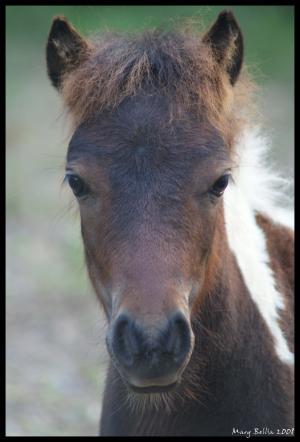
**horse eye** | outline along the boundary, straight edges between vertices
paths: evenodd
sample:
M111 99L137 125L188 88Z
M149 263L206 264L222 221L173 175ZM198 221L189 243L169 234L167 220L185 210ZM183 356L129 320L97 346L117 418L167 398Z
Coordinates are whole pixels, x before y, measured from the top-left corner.
M230 176L230 174L224 174L215 182L210 191L213 195L219 197L222 195L226 188L228 184Z
M73 192L76 197L80 197L87 194L88 192L88 188L87 186L81 178L76 175L70 174L66 176L66 177L71 188Z

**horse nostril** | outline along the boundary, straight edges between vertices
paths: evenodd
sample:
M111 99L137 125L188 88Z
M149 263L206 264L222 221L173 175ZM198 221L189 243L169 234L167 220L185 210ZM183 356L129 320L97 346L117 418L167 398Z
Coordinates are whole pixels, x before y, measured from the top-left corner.
M134 358L140 351L140 347L139 338L135 330L134 322L125 314L121 314L117 319L115 323L113 328L112 339L112 349L115 355L122 364L128 367L133 364Z
M169 320L167 331L165 335L165 340L164 345L167 352L173 355L174 360L177 362L184 359L190 347L191 336L189 323L183 315L182 313L178 312Z

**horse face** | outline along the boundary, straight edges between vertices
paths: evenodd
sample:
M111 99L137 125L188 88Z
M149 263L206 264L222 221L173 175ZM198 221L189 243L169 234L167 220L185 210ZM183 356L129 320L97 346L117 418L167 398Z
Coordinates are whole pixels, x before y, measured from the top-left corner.
M184 43L184 38L172 34L161 36L160 50L156 33L148 34L141 40L116 40L112 36L103 46L86 40L61 16L54 19L47 43L47 64L49 77L53 85L62 91L66 103L73 115L77 128L69 146L67 172L69 183L78 200L87 265L92 282L105 310L109 323L107 346L114 362L123 377L135 390L147 392L166 389L177 383L192 353L194 340L191 321L195 304L203 299L224 239L223 228L222 194L228 182L230 164L228 150L214 126L213 121L225 121L221 114L229 111L231 91L239 75L243 56L243 37L232 13L224 11L198 45L193 38ZM174 120L171 106L174 96L183 109ZM160 87L152 89L143 87L148 80L150 85L156 82ZM232 126L233 118L227 121L227 126ZM187 108L195 105L197 112Z
M160 390L176 384L192 353L194 339L191 324L192 309L196 299L200 296L207 277L208 258L211 254L216 230L222 223L222 195L228 180L228 152L214 129L207 124L186 117L180 123L168 120L168 102L160 97L145 94L124 101L115 112L103 113L77 129L70 143L68 155L67 176L79 203L82 230L87 264L92 282L103 305L110 324L107 336L107 347L119 370L133 388L147 391Z

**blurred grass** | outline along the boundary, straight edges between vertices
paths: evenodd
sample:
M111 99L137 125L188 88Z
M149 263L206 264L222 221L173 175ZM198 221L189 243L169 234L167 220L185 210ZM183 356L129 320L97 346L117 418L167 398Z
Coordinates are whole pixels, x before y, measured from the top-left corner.
M68 189L61 186L68 139L68 131L66 121L61 118L61 102L56 92L50 85L46 74L45 47L52 16L63 14L84 34L110 27L126 30L136 30L189 17L199 18L206 24L211 23L224 7L216 6L10 6L6 8L6 121L7 137L6 141L7 277L7 435L91 435L97 433L107 356L103 344L104 321L86 276L76 204L68 211L72 198ZM258 74L257 78L264 91L260 98L274 142L274 158L286 174L293 175L294 93L294 14L292 6L230 6L237 18L244 33L246 60Z
M188 17L200 18L204 23L211 23L219 12L226 7L219 6L96 6L9 6L6 11L7 35L7 42L19 50L15 62L19 61L20 55L24 61L34 57L36 46L45 46L51 20L55 15L64 15L84 34L107 28L116 28L126 30L140 30L163 23L168 24L170 20L181 20ZM245 38L245 45L246 63L258 63L263 73L274 81L293 83L293 55L294 51L293 38L293 6L288 6L230 6L239 22ZM25 46L31 48L30 52L21 50ZM20 75L15 71L15 76ZM11 65L12 71L15 65Z

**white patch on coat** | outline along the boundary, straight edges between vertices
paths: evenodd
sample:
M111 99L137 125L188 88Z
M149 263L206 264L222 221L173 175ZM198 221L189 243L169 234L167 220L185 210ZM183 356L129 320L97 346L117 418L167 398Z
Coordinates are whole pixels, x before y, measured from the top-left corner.
M260 135L258 131L246 131L236 147L237 167L233 168L233 181L229 185L224 194L224 206L226 229L230 247L236 258L246 285L252 298L265 321L273 337L276 351L279 358L285 363L294 364L294 355L289 349L286 339L279 325L279 318L280 310L284 309L284 299L277 289L273 272L270 265L270 260L267 248L265 234L256 221L256 212L265 213L274 220L292 227L294 218L292 209L287 210L276 206L276 201L286 199L286 190L288 182L273 171L269 165L267 155L269 146L266 139Z

